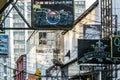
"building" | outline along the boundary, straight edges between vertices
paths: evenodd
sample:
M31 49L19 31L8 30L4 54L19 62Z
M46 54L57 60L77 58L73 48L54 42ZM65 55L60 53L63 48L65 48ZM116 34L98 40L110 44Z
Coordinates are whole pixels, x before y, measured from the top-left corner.
M75 20L74 27L72 30L67 31L64 35L64 57L65 55L64 60L64 66L62 68L63 71L65 71L65 76L67 76L67 79L76 80L82 79L84 78L88 79L92 78L88 75L83 75L87 72L83 70L80 70L80 63L79 65L77 61L78 49L78 45L79 45L77 41L79 40L77 39L83 39L85 38L84 33L84 25L93 25L98 24L100 25L99 19L96 19L98 18L94 15L92 14L99 14L99 11L97 7L98 7L98 1L95 1L88 9ZM97 37L93 36L93 40L94 39ZM98 20L98 23L94 22L97 20ZM100 36L98 33L97 36Z
M26 71L26 55L21 55L17 61L16 62L17 66L15 70L14 80L25 80L26 78L27 73L28 74Z
M39 70L40 68L41 76L45 76L46 74L46 70L49 66L53 65L52 61L51 61L53 58L53 49L57 49L55 48L55 44L56 40L55 33L54 31L34 31L30 37L28 38L27 43L29 47L28 46L27 63L27 72L32 73L30 74L35 74L38 67ZM46 77L41 77L42 80L46 80Z
M77 19L85 10L86 5L86 1L84 0L74 0L74 15L75 17L73 18Z
M26 54L26 43L27 37L33 32L29 30L30 31L24 30L17 30L9 29L11 30L7 30L6 29L5 34L9 35L9 54L8 58L2 58L0 59L0 63L4 63L5 63L5 65L3 65L1 64L0 71L0 78L6 80L14 80L13 76L14 76L13 72L16 67L16 64L15 63L20 56L24 54ZM23 28L28 27L24 21L20 16L15 9L14 7L13 9L12 7L12 5L9 5L7 9L5 11L5 16L8 12L9 14L10 15L8 15L3 23L4 24L3 26L7 28ZM26 0L28 1L24 0L18 0L18 3L17 1L16 6L20 11L24 17L27 21L28 22L30 23L31 21L31 0ZM10 11L11 8L12 8L12 10ZM7 65L7 67L5 66L6 65ZM6 1L8 0L4 0ZM9 12L9 11L11 12L9 13ZM5 73L4 71L5 69Z

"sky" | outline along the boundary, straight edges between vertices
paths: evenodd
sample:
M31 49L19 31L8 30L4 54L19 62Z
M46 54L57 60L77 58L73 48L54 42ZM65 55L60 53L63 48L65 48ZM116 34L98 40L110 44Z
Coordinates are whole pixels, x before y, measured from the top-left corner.
M96 0L86 0L86 9L92 5Z

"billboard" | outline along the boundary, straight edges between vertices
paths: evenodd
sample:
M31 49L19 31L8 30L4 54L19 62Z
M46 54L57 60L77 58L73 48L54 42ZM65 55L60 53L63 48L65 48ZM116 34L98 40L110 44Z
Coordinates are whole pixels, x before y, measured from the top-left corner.
M8 35L0 35L0 55L8 55L8 50L9 52L8 45Z
M102 34L102 28L100 24L84 24L83 27L83 33L84 39L100 39Z
M73 26L74 19L73 0L32 0L32 24L33 28L35 28L45 30L49 30L56 29L60 30L67 29L71 29Z
M81 63L88 63L103 64L110 64L114 63L110 56L110 40L104 40L94 39L96 40L88 39L90 40L86 39L78 39L78 61L79 65Z
M118 58L120 58L120 36L113 36L111 39L111 57Z

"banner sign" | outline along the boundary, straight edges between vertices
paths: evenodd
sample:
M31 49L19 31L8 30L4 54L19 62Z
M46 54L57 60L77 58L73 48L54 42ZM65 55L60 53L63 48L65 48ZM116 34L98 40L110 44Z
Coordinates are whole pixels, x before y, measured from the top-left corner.
M47 30L48 28L48 30L51 29L60 29L58 30L63 29L61 30L66 29L71 29L73 26L74 19L73 0L33 0L32 9L32 25L34 28Z
M120 36L115 36L111 38L111 56L115 58L120 58Z
M0 35L0 55L8 55L8 50L9 52L8 45L8 35Z
M87 40L83 39L78 39L78 63L91 63L100 64L98 63L103 64L101 63L105 64L103 63L107 64L105 63L111 64L112 62L110 56L110 40L100 40L94 39L96 40L88 39L90 40L86 39Z
M84 39L100 39L102 35L102 28L100 24L84 24L83 27L83 31Z

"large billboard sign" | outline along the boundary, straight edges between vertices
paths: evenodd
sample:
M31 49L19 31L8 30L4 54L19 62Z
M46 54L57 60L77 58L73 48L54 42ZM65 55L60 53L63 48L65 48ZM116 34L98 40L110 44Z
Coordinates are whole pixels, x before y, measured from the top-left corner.
M78 61L79 65L81 63L88 63L103 64L112 64L113 63L111 58L110 55L110 40L104 40L94 39L96 40L88 39L78 39Z
M84 24L83 27L83 31L84 39L100 39L102 35L102 28L100 24Z
M62 30L65 29L71 29L73 26L74 19L73 0L33 0L32 9L32 25L34 28L46 30L49 29L47 30L56 29Z
M8 35L0 35L0 56L3 55L8 55L8 50L9 52L8 45Z
M115 58L120 58L120 36L113 36L111 39L111 56Z

